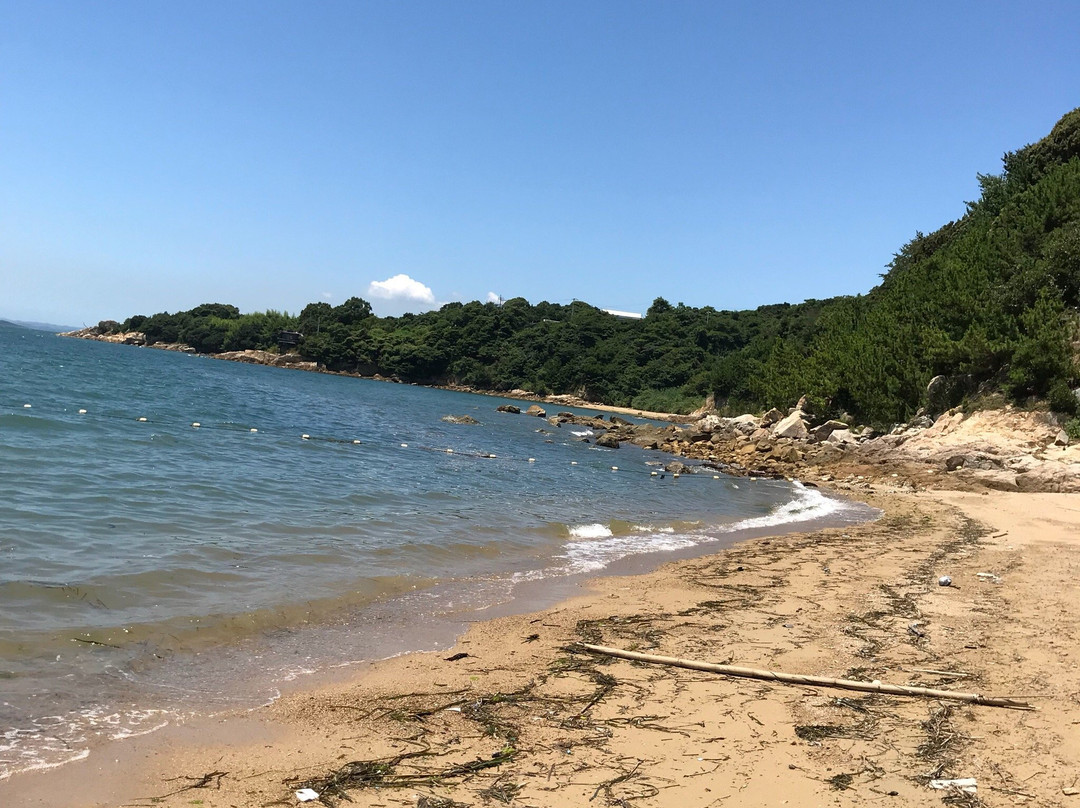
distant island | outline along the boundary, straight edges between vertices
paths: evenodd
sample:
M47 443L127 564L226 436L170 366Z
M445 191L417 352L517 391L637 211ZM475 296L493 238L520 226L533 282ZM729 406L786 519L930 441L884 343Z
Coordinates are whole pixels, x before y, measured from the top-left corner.
M929 234L919 233L899 249L879 285L865 294L732 311L690 307L657 298L642 319L624 318L583 302L561 305L516 298L498 303L451 303L432 313L376 318L367 302L355 296L337 306L312 302L296 316L274 310L242 314L235 306L211 302L183 312L131 316L123 322L105 321L74 335L212 353L262 351L269 362L428 384L457 385L494 392L528 389L539 394L573 394L593 403L686 413L708 402L723 414L790 406L802 397L814 412L879 425L905 422L920 413L937 414L962 403L971 407L1010 403L1029 408L1049 408L1065 417L1067 430L1079 438L1077 353L1080 297L1080 108L1066 114L1043 140L1005 154L1001 174L978 175L982 193L962 217Z

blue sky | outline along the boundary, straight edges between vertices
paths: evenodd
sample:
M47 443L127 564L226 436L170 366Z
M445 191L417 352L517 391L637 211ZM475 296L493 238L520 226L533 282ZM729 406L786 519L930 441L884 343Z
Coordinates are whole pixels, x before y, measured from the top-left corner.
M998 173L1002 153L1043 137L1062 114L1080 104L1080 3L1013 3L491 2L53 2L4 0L0 16L0 316L76 325L216 301L296 312L310 301L366 297L381 315L496 295L644 311L656 295L689 305L734 308L868 291L903 242L959 216L978 193L976 173Z

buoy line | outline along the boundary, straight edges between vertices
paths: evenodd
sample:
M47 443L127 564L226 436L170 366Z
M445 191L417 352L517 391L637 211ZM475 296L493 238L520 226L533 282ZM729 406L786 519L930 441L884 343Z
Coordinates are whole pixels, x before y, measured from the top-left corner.
M85 407L74 410L51 411L52 415L77 415L83 417L106 419L182 430L219 431L264 435L285 440L295 437L303 441L355 446L372 445L358 439L315 435L301 431L265 430L236 422L158 421L146 415L123 414L109 411L91 411ZM535 457L515 457L480 451L465 451L447 447L426 446L400 442L399 448L471 459L498 460L536 466L543 464ZM685 473L646 469L633 469L612 465L607 468L613 473L647 476L655 480L665 480L669 478L673 481L689 477L696 480L722 480L723 476L718 473ZM0 403L0 411L10 411L6 414L35 418L49 417L50 409L43 410L28 402L18 403ZM580 466L579 461L570 460L568 466Z

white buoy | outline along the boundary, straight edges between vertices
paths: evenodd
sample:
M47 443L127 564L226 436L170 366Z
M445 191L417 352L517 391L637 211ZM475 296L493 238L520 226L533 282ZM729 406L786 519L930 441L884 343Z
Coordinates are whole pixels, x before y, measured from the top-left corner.
M401 448L408 448L408 444L406 443L402 443L400 444Z
M80 414L87 414L87 410L85 409L79 409L78 412Z
M253 433L257 433L259 429L255 428L251 428L250 427L249 432Z
M576 461L571 461L570 464L573 465L578 465L578 462Z
M533 463L535 462L535 458L530 457L528 460L529 463Z
M194 422L191 424L192 428L198 428L202 425L198 422Z
M680 476L680 474L678 473L673 473L673 477L674 479L678 479Z
M715 480L719 480L720 478L720 476L718 475L713 475L713 479Z
M453 454L454 450L452 448L448 448L445 450L447 454Z
M617 466L611 466L611 470L613 471L617 471L619 470Z
M27 403L23 405L23 408L28 408L26 409L32 408L32 405L28 403Z
M654 471L650 471L650 476L654 477L658 476L658 472Z
M310 439L310 435L306 434L302 434L301 437L302 440L308 440Z
M137 420L139 422L147 422L147 418L145 417L138 417Z
M357 445L361 444L361 441L357 439L355 439L351 442L355 445Z

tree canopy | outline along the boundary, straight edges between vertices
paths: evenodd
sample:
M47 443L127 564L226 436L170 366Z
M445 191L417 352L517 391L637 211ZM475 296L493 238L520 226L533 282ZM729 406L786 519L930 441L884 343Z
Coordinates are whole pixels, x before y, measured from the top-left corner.
M353 296L338 306L311 302L297 316L271 311L242 314L231 304L207 303L185 312L132 316L120 328L143 331L148 342L183 342L207 353L252 348L275 351L282 330L301 331L300 353L332 370L375 374L422 383L456 383L497 392L523 387L540 393L573 393L600 403L688 412L710 394L729 411L790 406L805 393L822 414L846 412L864 421L882 424L906 420L927 403L927 384L935 375L948 378L946 406L978 391L996 390L1019 404L1044 399L1060 412L1075 413L1077 308L1080 304L1080 108L1065 115L1045 139L1004 155L1001 174L979 175L981 194L962 218L928 234L918 233L896 253L879 285L865 294L731 311L675 305L658 296L641 319L620 318L579 300L567 305L513 299L497 303L449 303L437 311L386 318L375 317L368 302Z

